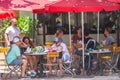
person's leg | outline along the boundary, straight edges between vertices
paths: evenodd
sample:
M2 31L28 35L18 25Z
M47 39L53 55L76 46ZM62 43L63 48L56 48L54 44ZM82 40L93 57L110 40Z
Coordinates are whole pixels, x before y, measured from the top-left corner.
M33 64L33 68L36 72L37 70L37 60L36 56L32 56L33 62L34 66Z
M26 56L27 58L28 64L30 65L30 69L33 70L34 69L33 66L33 61L31 56Z
M60 52L59 55L59 66L60 70L60 74L61 76L63 71L62 66L62 52Z
M52 74L52 66L49 65L49 73ZM48 65L49 64L51 63L51 59L49 57L47 60Z
M62 66L62 59L59 59L59 66L60 70L60 74L61 76L63 71Z
M27 64L27 60L25 59L23 59L22 62L21 75L23 78L25 76L25 72Z

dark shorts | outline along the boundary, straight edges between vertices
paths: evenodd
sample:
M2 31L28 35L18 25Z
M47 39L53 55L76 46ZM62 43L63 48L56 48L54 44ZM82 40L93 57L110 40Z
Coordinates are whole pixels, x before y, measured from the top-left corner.
M76 49L75 53L78 55L82 56L82 50L80 50Z
M58 59L62 59L62 52L59 52L59 56Z
M22 64L22 60L18 59L16 59L11 63L9 64L21 65Z

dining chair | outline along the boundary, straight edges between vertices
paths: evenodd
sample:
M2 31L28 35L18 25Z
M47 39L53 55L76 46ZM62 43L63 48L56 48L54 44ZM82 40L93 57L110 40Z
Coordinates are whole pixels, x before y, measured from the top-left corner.
M20 78L18 75L19 70L20 72L21 65L9 64L8 63L6 59L7 57L7 53L10 49L6 47L2 48L0 48L0 52L3 53L4 53L5 61L7 66L9 70L10 71L6 74L5 79L7 79L10 74L10 78L12 78L12 73L16 73L14 74L18 77L16 78Z
M7 73L8 69L5 58L6 50L3 50L3 48L0 48L0 73L1 73L0 77L2 78L2 75L5 73Z
M46 56L46 63L43 63L43 67L46 73L47 78L49 74L47 72L50 68L55 71L54 72L56 75L57 73L58 69L57 71L58 67L58 59L59 53L57 52L48 52L48 54Z
M47 41L45 43L46 46L52 46L53 42Z
M63 73L70 73L73 78L76 74L73 69L74 58L72 54L72 48L69 46L66 47L68 48L70 55L70 61L64 61L66 62L63 61L62 63Z
M113 44L112 55L104 56L102 58L104 61L105 67L109 69L110 72L114 70L114 71L117 70L118 70L117 67L118 62L120 55L120 47L118 47L114 45Z

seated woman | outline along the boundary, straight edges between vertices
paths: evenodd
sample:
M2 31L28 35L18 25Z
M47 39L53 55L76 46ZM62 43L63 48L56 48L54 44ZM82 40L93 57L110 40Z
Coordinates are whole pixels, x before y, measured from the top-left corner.
M62 74L62 62L65 61L63 62L68 61L70 61L70 56L69 52L65 43L63 43L61 39L57 38L54 39L54 44L52 45L52 49L57 51L58 53L59 51L59 63L60 71L60 75L59 76L63 75ZM51 71L51 70L50 69L50 71Z
M104 46L108 45L112 45L115 41L113 37L111 36L110 35L111 29L107 27L106 29L105 27L104 34L104 39L102 41L102 45Z
M62 38L63 34L64 34L62 29L57 29L55 34L55 38L57 38L61 39L62 43L63 42Z
M75 68L77 68L76 73L78 76L81 72L80 67L80 56L82 56L82 28L81 27L77 27L75 31L75 34L73 36L71 42L72 40L72 44L74 52L76 55L74 56L75 58L75 63L74 61L75 66L74 64Z
M80 55L82 55L82 48L81 50L82 44L81 46L82 43L82 31L81 27L77 27L76 30L76 34L73 35L72 40L72 45L75 51L75 54ZM80 46L78 47L75 45L79 44Z
M36 56L32 56L34 55L30 56L26 56L29 64L30 64L31 72L31 76L35 76L36 75L37 67L37 61ZM23 42L28 46L24 47L24 52L27 48L31 48L35 47L35 46L32 41L31 41L29 37L25 36L24 38L23 36Z
M22 43L19 37L17 36L13 38L13 43L8 52L7 56L6 60L7 59L8 64L12 64L21 65L22 66L21 69L21 77L24 78L25 78L25 73L27 62L27 60L22 58L20 51L21 53L20 48L20 46Z

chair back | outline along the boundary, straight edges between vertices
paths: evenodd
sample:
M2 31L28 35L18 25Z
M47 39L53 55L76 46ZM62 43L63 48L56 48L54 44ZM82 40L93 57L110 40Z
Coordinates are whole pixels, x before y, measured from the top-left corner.
M82 48L82 44L78 43L74 45L76 46L74 47L78 48Z
M47 58L55 58L59 56L59 53L57 52L50 52L47 54Z
M51 42L47 41L46 43L45 41L45 45L48 47L52 46L53 42Z
M113 51L113 46L111 45L107 45L102 47L105 49L108 49L112 51Z
M0 51L0 72L5 73L7 73L8 65L7 67L6 57L8 50L8 48L2 48L1 46Z
M0 52L7 53L8 52L8 48L7 47L5 48L0 48Z

